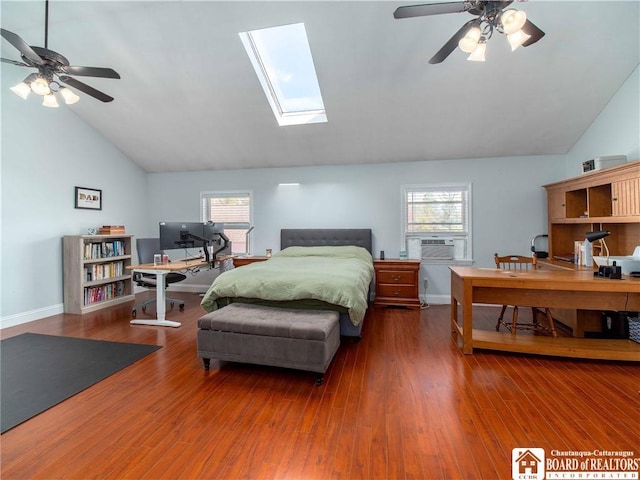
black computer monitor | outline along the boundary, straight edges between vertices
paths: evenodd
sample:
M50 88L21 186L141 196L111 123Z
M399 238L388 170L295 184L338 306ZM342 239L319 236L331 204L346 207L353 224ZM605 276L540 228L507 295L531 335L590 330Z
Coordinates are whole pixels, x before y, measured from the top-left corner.
M160 249L165 250L204 247L203 232L204 223L200 222L160 222L159 226L160 242Z
M165 250L203 247L206 261L209 262L215 261L217 255L230 251L230 244L229 240L224 233L224 225L220 223L216 224L209 222L205 223L199 222L160 222L159 226L160 238L160 249ZM211 255L208 247L212 247Z

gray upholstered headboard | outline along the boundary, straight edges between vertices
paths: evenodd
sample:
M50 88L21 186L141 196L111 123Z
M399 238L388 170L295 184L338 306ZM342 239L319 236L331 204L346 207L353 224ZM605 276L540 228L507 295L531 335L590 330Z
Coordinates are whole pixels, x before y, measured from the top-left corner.
M339 246L354 245L363 247L372 253L372 233L371 229L281 229L281 249L293 246Z

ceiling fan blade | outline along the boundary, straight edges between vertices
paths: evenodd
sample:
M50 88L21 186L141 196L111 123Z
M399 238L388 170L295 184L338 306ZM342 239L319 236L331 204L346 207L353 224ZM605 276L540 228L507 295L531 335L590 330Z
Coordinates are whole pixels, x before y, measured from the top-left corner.
M471 25L477 22L477 19L472 19L464 24L449 40L429 61L430 64L435 64L440 63L446 59L456 48L458 46L458 42L462 39Z
M0 61L6 63L14 64L14 65L30 67L30 65L10 59L0 58Z
M460 2L452 2L442 3L405 6L397 8L394 13L394 18L398 19L422 16L443 14L452 13L457 13L467 11L471 6L468 1L462 1Z
M534 24L527 19L522 29L525 33L531 36L531 37L521 45L525 47L537 42L546 34L541 30Z
M114 98L107 95L86 84L75 79L71 77L62 75L64 76L59 76L59 78L62 82L79 90L103 102L110 102L114 100Z
M75 66L65 66L64 70L67 74L74 75L96 77L116 79L120 79L121 77L117 72L110 68L93 67Z
M0 29L0 32L3 38L4 38L12 45L25 57L36 65L41 66L45 64L44 60L20 37L14 33L4 29Z

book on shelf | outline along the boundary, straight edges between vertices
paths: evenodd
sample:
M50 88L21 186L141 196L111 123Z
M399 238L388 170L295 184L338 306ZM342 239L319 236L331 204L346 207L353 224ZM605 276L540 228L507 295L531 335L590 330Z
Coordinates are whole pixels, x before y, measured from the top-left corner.
M119 277L124 275L125 271L125 266L123 261L116 261L118 262L113 262L101 264L95 264L89 267L85 268L85 278L90 282L92 281Z
M119 281L100 286L92 287L86 287L84 294L84 305L89 305L103 301L109 300L126 294L125 289L125 284L123 281Z
M85 243L83 256L85 260L93 260L126 255L126 245L124 241L120 240L112 240L114 241L102 242L95 242Z

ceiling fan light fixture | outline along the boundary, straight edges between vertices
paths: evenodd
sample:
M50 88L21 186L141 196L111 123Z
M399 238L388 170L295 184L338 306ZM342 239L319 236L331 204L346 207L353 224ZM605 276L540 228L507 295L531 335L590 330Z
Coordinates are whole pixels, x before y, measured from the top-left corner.
M23 82L20 83L10 88L10 90L14 92L17 95L26 100L31 90L30 86L23 81Z
M523 27L526 22L527 18L525 11L520 11L513 9L508 9L503 12L500 17L500 21L505 34L509 35L514 33L518 31Z
M473 61L484 62L485 60L486 42L482 39L477 45L476 49L469 55L468 59L469 61Z
M73 104L79 101L80 97L68 88L64 87L61 87L59 91L63 98L66 104L69 105Z
M48 83L46 79L42 77L39 77L32 82L31 81L30 87L33 92L39 95L43 96L47 95L51 93Z
M531 37L531 35L526 34L523 30L519 30L515 32L507 35L507 38L511 46L511 50L513 51L515 50Z
M459 41L458 45L461 50L467 53L471 53L475 51L478 45L481 35L481 29L478 27L471 27L468 31L464 37Z
M56 108L59 106L56 99L54 94L53 93L49 93L49 94L43 96L43 106L51 108Z

